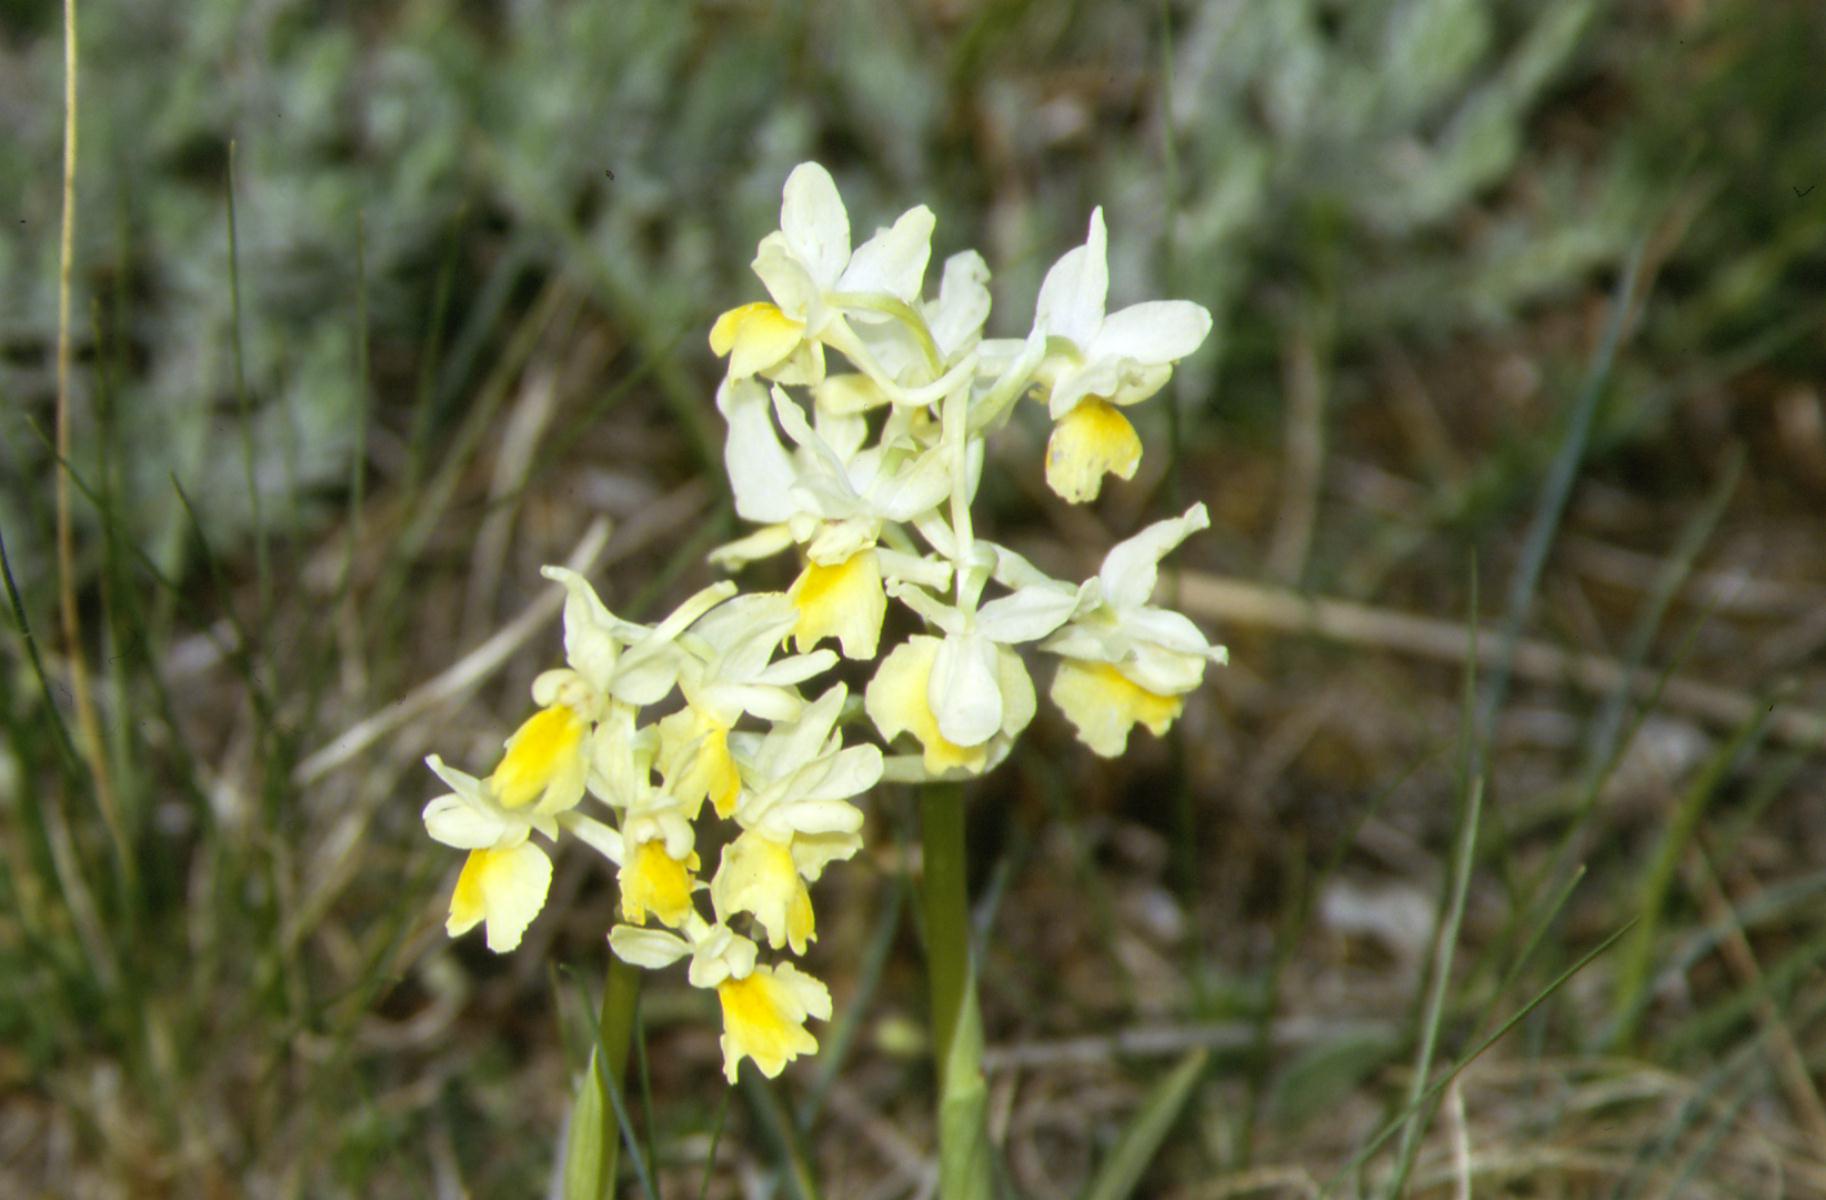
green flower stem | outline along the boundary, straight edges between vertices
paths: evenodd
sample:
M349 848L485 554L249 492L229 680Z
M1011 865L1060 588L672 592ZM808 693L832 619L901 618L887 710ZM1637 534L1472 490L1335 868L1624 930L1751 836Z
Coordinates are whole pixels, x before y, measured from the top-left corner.
M608 1078L623 1095L640 983L640 971L611 954L599 1019L601 1044L605 1049ZM601 1197L615 1197L621 1137L615 1106L606 1093L601 1096L602 1152L600 1179ZM602 1080L595 1078L598 1088L602 1089Z
M982 1040L972 959L966 873L964 789L955 783L925 786L920 796L924 878L923 899L931 1005L933 1052L939 1087L938 1115L941 1191L942 1200L985 1200L993 1195L987 1128L987 1092L981 1065Z
M944 363L929 327L923 316L916 308L890 295L865 293L833 293L826 297L828 303L842 307L877 312L899 321L914 337L920 348L928 368L934 376L943 374Z

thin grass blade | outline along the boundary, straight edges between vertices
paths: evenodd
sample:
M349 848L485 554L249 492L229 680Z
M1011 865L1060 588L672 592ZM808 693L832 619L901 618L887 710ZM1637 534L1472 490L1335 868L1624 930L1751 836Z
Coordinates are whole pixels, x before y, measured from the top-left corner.
M1085 1194L1085 1200L1123 1200L1132 1195L1191 1097L1209 1061L1209 1050L1200 1048L1189 1052L1153 1087L1142 1107L1130 1121Z

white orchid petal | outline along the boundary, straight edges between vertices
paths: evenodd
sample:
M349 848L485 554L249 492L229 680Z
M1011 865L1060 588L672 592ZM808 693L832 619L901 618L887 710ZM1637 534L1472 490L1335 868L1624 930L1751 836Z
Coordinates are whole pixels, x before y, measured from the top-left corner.
M802 802L844 800L867 791L879 782L882 769L882 756L878 747L854 744L820 762L816 779L808 782L802 793Z
M784 236L776 232L763 239L751 266L777 307L790 319L810 324L812 317L822 317L824 312L819 282L814 278L805 262L797 255Z
M838 654L828 649L819 649L807 653L788 656L773 663L752 677L755 684L777 687L787 687L794 686L833 667L838 660Z
M1203 654L1171 651L1147 642L1138 642L1134 647L1134 656L1120 666L1121 672L1137 685L1153 693L1170 696L1185 694L1196 689L1201 683L1209 658Z
M771 398L774 411L782 429L797 444L812 453L829 476L829 482L837 484L853 496L855 491L850 487L848 472L845 465L811 426L801 409L781 387L772 388Z
M577 837L617 866L622 863L624 855L624 843L620 832L604 823L574 810L557 815L557 820L561 828Z
M1086 350L1088 357L1126 358L1145 365L1162 365L1176 362L1194 352L1205 340L1212 326L1211 314L1204 307L1192 302L1175 300L1145 302L1131 306L1107 317Z
M943 736L956 745L968 747L981 744L999 732L1003 721L1003 700L997 676L994 644L977 634L959 634L945 638L938 648L928 685L927 700Z
M1086 244L1066 252L1048 273L1039 292L1035 326L1050 336L1062 337L1082 348L1091 342L1102 322L1108 289L1107 236L1101 207L1092 213Z
M1010 745L1032 720L1037 706L1034 687L1021 656L1004 647L999 648L996 661L998 682L1004 703L1001 731L1004 745Z
M1211 647L1203 632L1188 617L1174 611L1151 606L1124 611L1120 619L1120 629L1135 640L1148 643L1170 652L1203 657L1209 654Z
M616 925L610 930L609 943L615 955L631 965L656 970L672 965L692 952L692 947L685 939L662 929L652 929L626 925Z
M508 821L456 794L434 798L423 810L422 817L428 833L434 840L456 849L470 850L491 848L502 842L508 830Z
M820 403L813 406L813 428L822 442L829 447L837 460L849 465L849 470L854 474L856 465L854 461L866 442L869 430L868 418L860 413L837 413Z
M949 606L915 584L898 580L887 582L884 586L888 594L901 602L930 624L947 633L961 632L963 625L963 616L956 609Z
M1077 588L1030 586L982 605L977 613L976 630L996 643L1013 644L1036 641L1050 634L1074 614L1078 597Z
M726 382L718 391L717 404L728 425L724 456L738 515L749 521L760 523L784 522L799 509L789 494L798 472L773 427L769 394L759 382L749 379Z
M947 455L936 449L920 456L890 478L879 480L868 491L865 498L872 513L880 519L898 522L910 521L945 502L950 496L953 482L950 463Z
M861 829L864 818L860 809L842 799L820 799L795 802L789 806L775 810L784 826L788 827L782 832L808 834L853 833Z
M850 228L847 214L833 179L825 168L813 161L798 165L791 173L784 186L781 214L781 230L788 245L819 285L826 290L835 282L850 256Z
M949 586L952 575L952 565L943 559L929 556L922 557L878 546L877 553L880 568L884 579L911 582L930 589L943 589Z
M426 765L459 797L473 804L486 805L488 793L486 782L445 763L437 754L431 754L425 760Z
M1159 561L1191 534L1209 527L1209 515L1203 502L1192 505L1182 516L1154 523L1110 550L1099 572L1104 595L1111 606L1119 610L1144 606L1155 588Z
M1048 397L1049 414L1055 421L1069 413L1088 397L1112 398L1121 390L1122 374L1119 359L1093 359L1081 367L1063 374L1055 383Z
M727 570L735 570L754 562L777 554L793 544L792 532L784 522L765 525L753 533L712 550L707 557L711 564Z
M833 289L844 292L885 293L905 302L913 302L920 293L930 254L930 240L936 221L930 209L922 204L904 213L890 228L881 230L855 250Z
M755 766L757 775L766 781L784 780L819 756L841 711L848 690L845 685L838 682L806 707L797 721L776 727L764 739L757 754Z
M978 339L991 309L991 295L987 286L990 276L989 268L980 254L972 249L951 255L945 262L937 302L924 308L928 327L944 359L948 362Z

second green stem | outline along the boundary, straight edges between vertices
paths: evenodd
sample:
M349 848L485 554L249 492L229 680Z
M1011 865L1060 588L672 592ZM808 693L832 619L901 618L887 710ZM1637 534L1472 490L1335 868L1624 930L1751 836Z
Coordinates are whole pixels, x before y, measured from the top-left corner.
M931 1006L933 1052L939 1087L938 1121L942 1197L946 1200L985 1200L994 1195L987 1129L987 1091L981 1067L982 1031L977 1007L967 890L964 795L960 784L925 786L920 796L924 881L923 898Z

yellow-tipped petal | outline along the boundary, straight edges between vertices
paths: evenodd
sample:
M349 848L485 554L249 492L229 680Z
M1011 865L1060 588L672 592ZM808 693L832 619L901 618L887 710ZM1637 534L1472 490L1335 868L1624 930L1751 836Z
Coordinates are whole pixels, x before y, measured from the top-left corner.
M1049 694L1077 730L1078 738L1100 757L1116 757L1124 753L1131 728L1139 722L1156 736L1163 736L1183 709L1185 697L1158 694L1138 686L1110 664L1066 659L1061 661Z
M735 1083L741 1058L750 1057L767 1077L777 1077L786 1064L802 1054L816 1053L819 1044L803 1026L809 1015L828 1020L831 1010L829 993L822 983L788 963L775 967L757 967L742 979L727 979L716 987L726 1027L721 1042L725 1058L725 1076L731 1084Z
M471 851L457 880L446 925L450 936L459 936L485 921L487 946L495 952L507 952L517 947L528 925L543 907L553 872L549 858L531 841L502 849L481 849Z
M844 656L853 659L872 659L877 651L887 603L876 553L872 547L858 551L836 566L809 562L787 593L799 612L792 634L798 651L808 651L827 636L837 638Z
M923 765L928 773L937 774L956 768L979 774L988 762L989 742L966 748L944 738L928 700L928 685L940 642L936 638L916 635L895 649L879 666L865 693L865 708L887 743L903 732L911 733L923 748Z
M668 856L662 841L656 839L641 844L627 859L619 873L622 914L628 922L643 924L649 911L664 924L675 927L681 926L692 910L693 871L697 861L695 853L684 863Z
M1071 503L1082 503L1097 498L1105 474L1113 473L1126 480L1133 478L1141 457L1142 445L1131 423L1115 406L1095 397L1084 400L1058 421L1048 441L1045 471L1047 482L1054 492Z
M717 356L730 356L729 376L734 379L746 378L779 364L797 349L803 338L805 325L788 317L774 304L757 301L722 313L713 326L709 338L711 348Z
M791 846L748 832L726 847L711 891L719 919L726 920L737 912L751 912L766 932L770 946L776 950L789 943L794 954L803 954L809 941L815 940L815 919L808 890L798 868Z
M582 746L588 726L568 705L556 704L540 710L527 720L507 741L504 757L489 780L497 800L506 809L520 809L537 801L543 811L552 812L573 807L582 797L586 767Z

